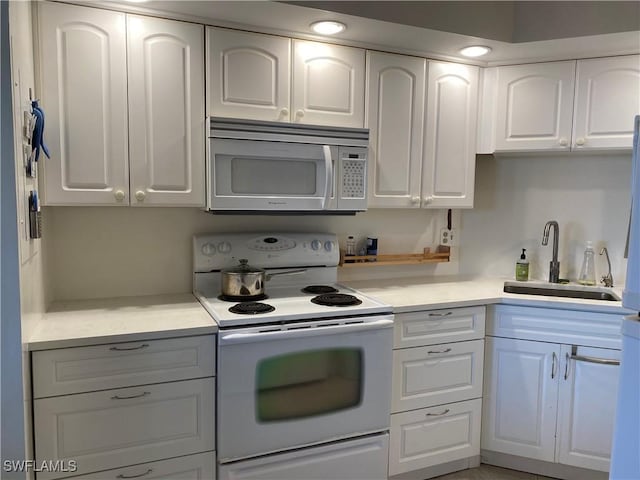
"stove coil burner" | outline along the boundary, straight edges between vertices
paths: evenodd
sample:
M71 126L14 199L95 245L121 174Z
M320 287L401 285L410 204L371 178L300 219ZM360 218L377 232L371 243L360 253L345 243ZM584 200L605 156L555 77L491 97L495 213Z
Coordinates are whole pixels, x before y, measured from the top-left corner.
M353 295L335 293L331 293L317 296L311 299L311 302L317 304L327 306L351 306L358 305L363 302Z
M331 286L325 285L310 285L302 289L302 293L315 294L315 295L322 294L337 293L339 290Z
M276 308L268 304L256 302L244 302L233 306L228 309L231 313L252 315L268 313L274 311Z
M245 296L239 295L241 296L227 295L222 294L217 297L220 300L224 301L237 303L238 302L254 302L264 300L270 298L265 294L251 295Z

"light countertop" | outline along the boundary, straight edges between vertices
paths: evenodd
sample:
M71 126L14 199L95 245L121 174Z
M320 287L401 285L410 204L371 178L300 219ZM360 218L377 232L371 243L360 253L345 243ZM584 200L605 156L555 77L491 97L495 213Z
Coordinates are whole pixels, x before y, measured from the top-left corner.
M217 333L218 326L193 295L189 294L164 295L69 301L53 303L37 324L27 346L29 350L41 350L160 338L210 334ZM341 282L392 306L395 313L409 312L429 309L450 308L501 303L514 305L565 309L629 315L634 313L623 308L621 302L512 294L502 292L505 279L450 277L421 277L413 278L382 279ZM621 288L615 288L611 291L621 297Z
M218 326L192 294L165 295L85 300L53 303L37 324L28 344L29 350L39 350L150 339L209 334L217 332Z

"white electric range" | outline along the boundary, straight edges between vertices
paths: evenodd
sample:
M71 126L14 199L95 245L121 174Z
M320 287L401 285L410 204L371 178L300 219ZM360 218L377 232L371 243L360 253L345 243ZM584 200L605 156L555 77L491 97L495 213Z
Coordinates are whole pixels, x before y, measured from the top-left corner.
M387 479L388 437L390 405L393 329L391 307L359 292L336 283L339 249L336 235L313 233L206 234L194 237L194 294L219 325L217 369L217 444L220 479L243 478L293 480L316 479ZM221 300L221 270L238 265L239 259L247 259L249 265L274 272L303 269L303 273L275 276L263 285L267 298L242 302ZM320 293L308 293L302 289L310 286Z

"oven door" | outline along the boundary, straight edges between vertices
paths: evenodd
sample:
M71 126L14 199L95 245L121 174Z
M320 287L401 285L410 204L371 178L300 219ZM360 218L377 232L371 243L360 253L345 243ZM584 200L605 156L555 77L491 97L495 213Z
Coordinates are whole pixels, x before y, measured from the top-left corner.
M336 208L334 162L338 155L338 147L325 145L249 140L210 138L208 174L208 210L219 210L253 211L257 210L314 211L330 210Z
M393 315L349 319L357 323L344 323L330 320L302 323L294 325L256 328L219 333L218 382L218 449L220 462L225 462L385 430L389 427L392 360Z

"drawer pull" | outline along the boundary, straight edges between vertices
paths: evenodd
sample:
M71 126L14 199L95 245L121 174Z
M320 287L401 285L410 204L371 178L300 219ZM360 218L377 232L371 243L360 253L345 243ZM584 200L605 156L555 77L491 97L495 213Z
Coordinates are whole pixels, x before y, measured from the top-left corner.
M441 416L446 414L450 412L450 409L446 408L443 412L439 413L427 413L426 416Z
M452 310L448 312L444 313L429 313L428 316L431 317L445 317L453 314Z
M577 361L582 361L592 363L607 365L611 365L615 366L620 365L620 360L601 358L589 356L577 355L577 346L573 345L572 348L572 353L570 358Z
M149 344L144 344L134 347L110 347L110 349L108 350L115 351L126 351L139 350L150 347L149 346Z
M141 474L135 475L129 475L120 474L115 478L122 479L128 479L139 478L147 475L154 471L152 470L154 469L148 469L147 471Z
M453 349L451 348L446 348L446 349L439 351L429 351L426 353L431 354L441 354L450 352Z
M151 393L147 391L144 392L140 394L129 396L120 396L116 395L111 397L112 400L121 400L130 399L141 398L150 395Z

